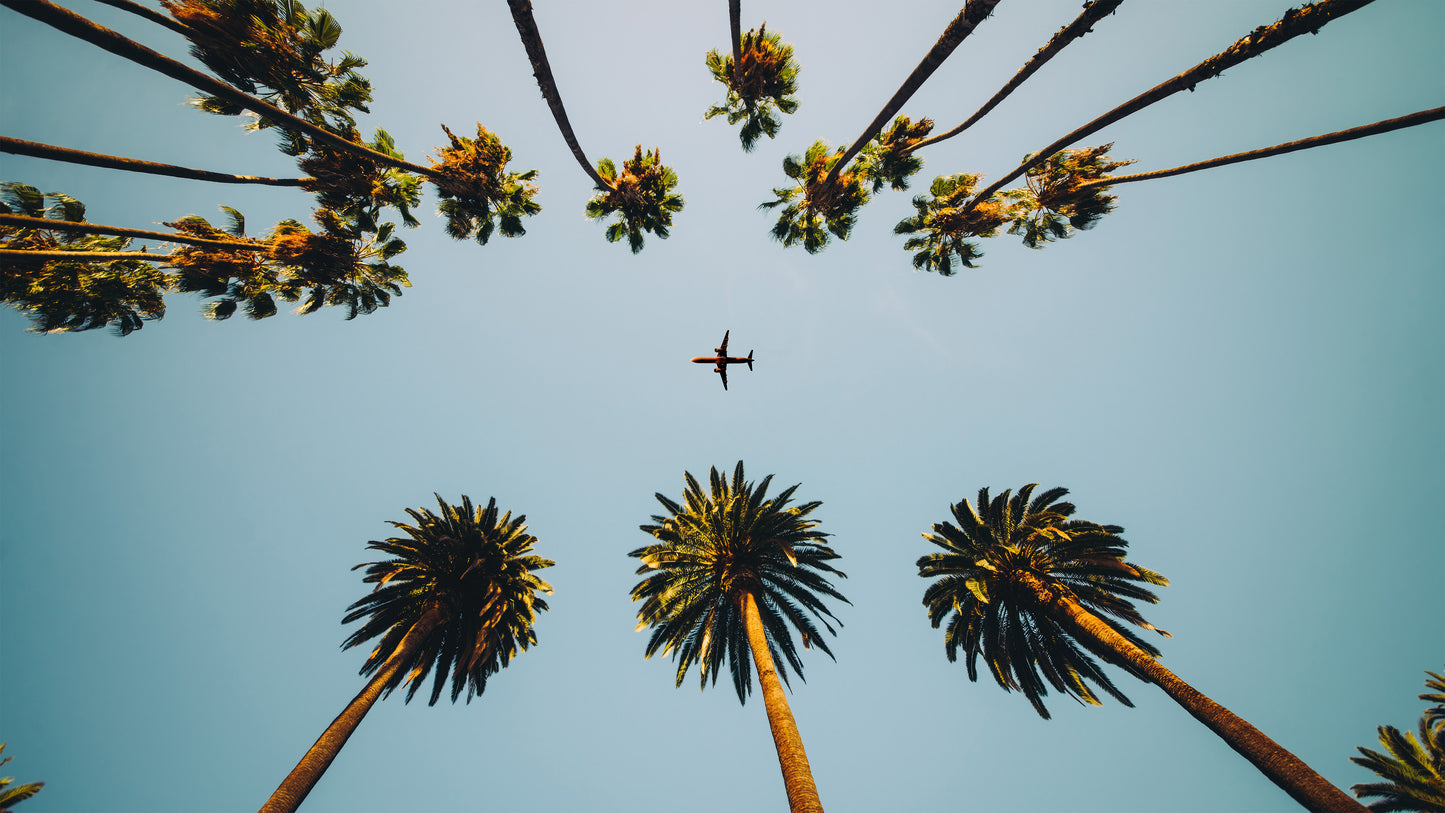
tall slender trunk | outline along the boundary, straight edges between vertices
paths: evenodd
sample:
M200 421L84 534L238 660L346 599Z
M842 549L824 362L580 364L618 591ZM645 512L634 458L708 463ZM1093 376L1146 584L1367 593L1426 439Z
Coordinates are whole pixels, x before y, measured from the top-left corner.
M1063 28L1020 69L1011 80L969 118L953 129L926 139L905 150L904 154L910 154L922 148L951 138L965 131L991 111L1032 75L1073 41L1092 31L1091 26L1116 10L1123 0L1093 0L1085 4L1083 12L1071 23Z
M1041 149L1017 168L974 196L964 208L966 212L1001 190L1007 185L1060 150L1154 103L1184 90L1192 91L1197 83L1219 75L1224 71L1304 33L1314 33L1331 20L1359 9L1374 0L1322 0L1301 8L1288 10L1276 24L1259 27L1224 51L1120 105Z
M218 240L157 231L110 226L88 222L78 222L0 213L0 225L8 225L26 228L162 240L166 242L179 243L204 247L228 249L235 251L247 251L264 252L269 251L269 246L252 242Z
M406 634L393 653L361 691L332 722L261 808L261 813L294 813L327 769L361 721L381 695L385 687L443 618L440 608L434 606L418 620Z
M1137 674L1160 688L1189 713L1216 734L1301 805L1315 813L1362 813L1365 808L1254 726L1193 688L1072 598L1032 574L1024 573L1020 580L1022 585L1033 592L1039 610L1067 624L1080 635L1094 643L1097 649L1110 652Z
M313 179L293 178L275 178L229 174L84 151L8 137L0 136L0 152L8 153L97 167L187 179L222 183L298 187Z
M137 260L155 263L166 263L173 258L168 254L155 254L143 252L101 252L42 250L0 249L0 265L7 261L44 260L99 261Z
M965 7L961 10L918 65L859 137L835 164L823 183L827 185L835 184L847 165L889 121L959 45L989 15L1000 0L967 0Z
M150 8L128 0L96 0L96 2L126 11L168 28L180 34L189 38L192 32L188 26L168 16Z
M225 83L160 54L113 31L46 0L0 0L0 4L99 47L262 116L287 129L296 131L338 150L387 166L398 168L429 178L436 178L434 170L376 151L312 124L258 98L248 95Z
M1172 168L1122 176L1103 178L1078 185L1080 190L1096 187L1169 177L1196 171L1347 141L1417 125L1445 118L1445 106L1432 109L1349 129L1285 143L1265 148L1238 153Z
M742 57L741 40L742 32L740 18L741 13L740 8L741 0L729 0L729 12L731 47L734 60L733 67L734 85L740 88L742 83L742 72L741 61Z
M533 15L531 0L507 0L515 24L534 72L534 76L565 141L578 163L600 190L612 189L613 185L604 180L586 157L579 144L570 124L551 70L540 34Z
M806 753L769 649L755 597L749 591L741 598L746 632L758 674L758 678L792 813L819 813L823 811Z

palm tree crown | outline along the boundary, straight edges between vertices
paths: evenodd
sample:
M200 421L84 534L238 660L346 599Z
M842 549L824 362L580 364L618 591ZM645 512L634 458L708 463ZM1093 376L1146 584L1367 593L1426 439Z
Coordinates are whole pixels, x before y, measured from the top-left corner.
M355 566L367 569L363 581L377 585L371 593L351 605L342 623L365 620L343 643L345 649L381 637L360 671L367 676L386 663L411 628L434 610L441 619L386 686L387 695L405 681L411 684L406 700L410 700L433 667L436 671L429 703L435 705L450 674L452 702L466 689L468 699L483 692L488 677L507 665L515 655L537 642L533 627L537 611L548 609L537 591L552 593L551 586L532 572L556 563L531 554L537 538L525 532L525 516L499 513L494 497L485 508L476 508L465 494L460 505L452 506L437 496L439 511L407 509L415 524L391 523L405 535L368 543L368 547L393 558Z
M1434 691L1419 695L1421 700L1433 700L1436 704L1423 713L1418 726L1418 740L1412 732L1403 732L1392 726L1381 726L1378 730L1380 743L1389 753L1385 754L1363 747L1357 749L1362 756L1350 758L1352 762L1372 770L1386 781L1355 784L1352 789L1357 797L1377 799L1367 806L1374 811L1425 811L1429 813L1445 813L1445 676L1427 671L1430 677L1425 686Z
M923 536L946 552L925 555L917 561L921 577L937 579L926 589L923 600L935 629L951 614L945 633L945 650L951 662L963 651L969 679L977 681L976 659L981 654L998 684L1006 690L1021 690L1044 719L1050 717L1042 701L1049 688L1093 704L1101 702L1088 684L1092 682L1126 705L1132 705L1101 670L1089 653L1133 671L1119 658L1038 609L1039 588L1072 598L1133 644L1154 657L1158 650L1131 632L1121 621L1165 634L1145 621L1134 606L1134 601L1157 602L1156 596L1141 585L1164 585L1168 581L1158 573L1124 562L1127 542L1118 536L1123 528L1070 518L1076 507L1060 500L1068 490L1054 487L1030 499L1036 486L1030 483L1012 495L1008 489L992 499L987 488L978 491L979 512L966 498L951 507L957 525L944 521Z
M797 484L769 499L766 493L773 475L756 484L745 481L742 461L738 462L731 480L712 467L709 492L689 473L684 473L686 487L681 504L657 493L656 498L669 512L640 527L658 541L627 554L642 561L636 574L647 576L632 589L632 600L641 602L638 629L653 626L645 657L670 652L678 663L675 684L680 685L691 665L698 664L703 688L710 674L714 684L726 658L739 699L744 703L751 689L751 662L743 615L743 597L753 596L766 631L768 649L786 683L788 664L802 677L802 665L791 629L797 630L804 648L816 647L833 657L814 620L834 635L836 619L819 596L848 601L831 584L826 576L847 577L828 563L839 556L823 540L829 535L817 530L818 521L808 518L821 502L789 505Z
M743 35L738 47L741 62L735 62L733 54L712 50L707 54L706 64L715 79L727 87L725 103L709 107L704 116L708 119L724 114L729 124L743 123L739 135L743 150L751 152L762 134L774 139L781 125L773 111L790 114L796 111L798 104L796 96L799 67L794 59L792 46L781 42L779 33L766 31L766 24Z

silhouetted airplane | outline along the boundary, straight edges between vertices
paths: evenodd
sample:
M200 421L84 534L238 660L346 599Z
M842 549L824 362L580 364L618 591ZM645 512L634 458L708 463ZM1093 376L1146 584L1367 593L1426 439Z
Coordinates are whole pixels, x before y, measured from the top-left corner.
M695 363L712 363L716 364L715 372L720 374L724 388L727 389L727 376L726 365L746 363L752 371L753 357L752 350L747 358L727 356L727 348L730 329L726 333L720 347L715 349L716 357L696 357L690 360Z

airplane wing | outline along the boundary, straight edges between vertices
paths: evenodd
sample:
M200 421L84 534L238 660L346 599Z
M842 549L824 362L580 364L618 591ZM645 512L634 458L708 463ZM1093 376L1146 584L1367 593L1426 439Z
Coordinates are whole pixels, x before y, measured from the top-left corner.
M726 364L720 362L717 366L716 371L720 374L725 391L728 389L727 382L727 375Z
M719 357L725 357L727 353L727 348L730 331L730 329L726 331L720 347L715 349Z

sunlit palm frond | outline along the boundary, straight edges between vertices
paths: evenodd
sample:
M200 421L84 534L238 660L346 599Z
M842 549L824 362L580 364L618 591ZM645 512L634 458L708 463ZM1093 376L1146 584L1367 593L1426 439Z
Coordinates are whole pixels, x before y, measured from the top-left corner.
M586 204L585 213L589 218L600 219L615 215L616 219L608 225L604 235L609 242L618 242L625 237L633 254L640 252L644 244L643 233L651 233L662 239L668 238L673 215L684 208L684 198L672 191L678 185L678 177L670 167L661 164L659 149L646 153L637 144L634 157L623 162L620 171L610 159L604 158L598 161L597 172L608 185L596 189L596 195Z

